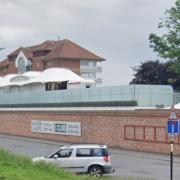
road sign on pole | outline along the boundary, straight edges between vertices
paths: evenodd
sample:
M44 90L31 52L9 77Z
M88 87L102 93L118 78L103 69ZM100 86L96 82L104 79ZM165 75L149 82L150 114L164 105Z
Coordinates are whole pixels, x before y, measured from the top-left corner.
M172 105L169 119L172 120L177 120L177 116L175 110L174 105Z
M179 133L179 131L180 127L179 129L180 123L177 117L174 107L174 105L172 105L171 112L170 111L170 116L167 122L167 129L168 135L172 136L180 134Z
M170 116L167 122L167 131L169 136L170 134L171 140L171 144L170 159L170 180L173 180L173 152L174 140L175 136L179 134L180 124L180 123L177 117L174 107L174 105L172 105L171 112L170 111Z
M179 120L168 120L167 125L168 135L178 135L179 133Z

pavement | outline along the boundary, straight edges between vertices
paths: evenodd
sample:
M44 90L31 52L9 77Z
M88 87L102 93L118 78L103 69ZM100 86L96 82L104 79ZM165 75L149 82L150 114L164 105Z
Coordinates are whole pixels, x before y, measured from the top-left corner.
M116 149L109 149L111 157L112 164L116 171L114 174L106 175L111 177L118 176L130 176L137 177L141 177L147 179L166 180L170 180L170 163L169 159L170 159L169 155L157 154L148 153L132 151ZM0 135L0 147L7 149L15 153L26 155L30 157L34 157L45 156L50 154L64 145L66 145L69 143L42 140L38 139L21 137L16 136L4 135ZM174 164L173 175L174 176L173 180L180 180L180 157L174 157L173 166Z

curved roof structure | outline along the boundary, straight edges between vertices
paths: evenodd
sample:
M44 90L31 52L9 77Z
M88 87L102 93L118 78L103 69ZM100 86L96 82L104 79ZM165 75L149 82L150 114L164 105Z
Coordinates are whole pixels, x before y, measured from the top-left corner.
M25 76L31 77L35 77L41 74L41 72L37 71L28 71L22 74Z
M44 71L38 76L35 76L37 77L33 80L38 81L44 83L49 82L53 82L66 81L83 82L87 80L85 80L73 72L68 69L64 68L49 68L51 69L47 69Z
M17 74L9 74L4 77L1 77L0 82L0 87L5 87L10 85L11 84L10 81L11 79L19 75Z
M0 87L13 86L21 86L29 84L37 83L41 83L43 84L49 82L61 82L66 81L70 83L92 83L95 81L91 80L86 80L81 77L68 69L64 68L50 68L41 72L31 71L27 72L23 74L10 74L0 78Z

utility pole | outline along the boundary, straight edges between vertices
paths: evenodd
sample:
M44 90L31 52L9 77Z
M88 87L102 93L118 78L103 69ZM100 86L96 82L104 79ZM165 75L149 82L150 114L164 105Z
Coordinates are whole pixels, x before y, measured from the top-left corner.
M177 117L174 106L173 104L171 108L170 116L167 122L167 130L168 134L170 137L170 180L173 180L173 160L174 142L175 137L179 135L180 131L180 122L178 118Z

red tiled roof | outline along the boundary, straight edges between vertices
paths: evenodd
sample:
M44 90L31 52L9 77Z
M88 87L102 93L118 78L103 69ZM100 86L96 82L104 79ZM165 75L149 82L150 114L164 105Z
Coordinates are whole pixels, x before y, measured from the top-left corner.
M8 66L10 63L8 59L6 59L2 61L1 60L0 64L1 68L3 66Z
M67 39L63 39L65 40L53 41L48 40L38 45L28 47L24 47L26 48L21 47L9 54L8 57L18 55L20 51L24 51L23 52L26 56L28 58L32 59L33 57L33 52L44 50L45 51L50 51L48 54L40 58L43 60L46 60L56 58L62 58L85 59L89 59L93 60L102 61L106 59L100 57L89 51L83 48L71 41Z
M18 55L19 53L23 48L24 47L20 47L8 55L8 57L11 56Z
M85 59L91 59L101 61L106 59L100 57L89 51L81 47L73 42L69 40L65 39L66 40L59 41L49 54L45 57L45 59L56 58L56 57L69 58L73 58L78 59L76 58Z

